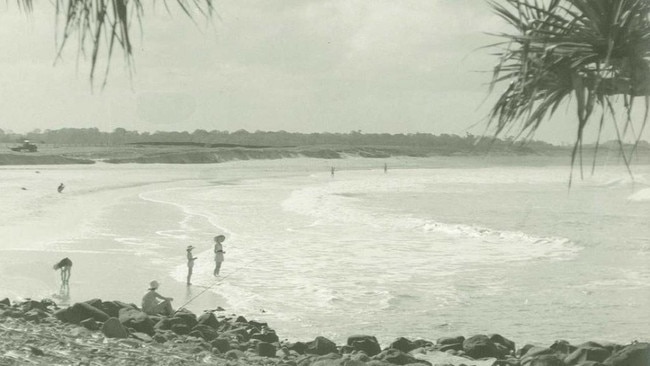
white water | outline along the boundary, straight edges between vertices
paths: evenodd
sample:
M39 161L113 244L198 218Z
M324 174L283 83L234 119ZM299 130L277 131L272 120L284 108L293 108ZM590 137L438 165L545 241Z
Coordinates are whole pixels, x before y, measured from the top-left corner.
M238 162L207 166L180 166L96 167L130 187L122 199L97 202L102 212L83 222L83 234L70 238L61 232L55 248L131 254L146 262L153 272L165 269L179 284L185 281L184 247L192 243L198 256L193 283L200 286L212 286L212 236L224 232L226 256L221 282L210 290L224 297L224 303L215 304L247 317L269 322L281 336L305 341L322 334L340 342L353 333L371 333L385 343L400 335L433 339L446 335L497 332L521 342L550 342L555 339L625 341L650 338L650 313L650 286L649 245L648 166L638 166L634 185L620 168L606 168L567 191L568 167L553 167L427 168L441 164L421 159L389 161L389 173L367 167L383 165L383 161L332 161L295 159L269 162ZM340 164L335 177L330 177L328 163ZM99 172L86 183L99 184ZM166 183L137 185L148 180ZM345 164L365 169L347 170Z

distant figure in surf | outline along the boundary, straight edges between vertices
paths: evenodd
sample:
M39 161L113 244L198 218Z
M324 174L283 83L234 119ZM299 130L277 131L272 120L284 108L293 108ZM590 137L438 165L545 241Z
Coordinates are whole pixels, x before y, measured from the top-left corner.
M168 316L174 313L173 309L170 302L174 299L170 297L165 297L156 292L159 286L158 281L154 280L150 282L150 287L147 292L142 299L142 311L150 315L164 315ZM157 299L161 299L162 301L157 301Z
M63 189L64 191L65 186L62 182L58 187L57 189L58 193L62 193Z
M53 266L53 270L58 270L62 271L60 273L63 286L64 285L68 284L71 273L72 262L67 256Z
M188 273L187 276L187 286L192 285L191 281L191 277L193 272L194 261L198 258L197 257L193 257L192 250L194 247L190 245L186 249Z
M214 249L215 259L215 263L214 276L218 276L220 271L221 266L224 260L224 256L225 252L224 253L222 244L225 239L225 235L219 235L214 237L214 243L215 241Z
M335 173L335 169L332 165L331 170L331 176L333 177Z
M387 165L385 162L384 167L384 173L387 173Z

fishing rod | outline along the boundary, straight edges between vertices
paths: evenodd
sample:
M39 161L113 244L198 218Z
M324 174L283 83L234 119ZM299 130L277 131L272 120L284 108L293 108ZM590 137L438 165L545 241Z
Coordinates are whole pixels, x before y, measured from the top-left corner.
M215 280L215 282L211 285L207 287L189 300L180 306L173 314L175 314L192 302L207 291L217 285L221 284L222 280L238 272L243 269L248 267L248 264L252 263L256 259L252 259L247 262L234 271L226 275Z

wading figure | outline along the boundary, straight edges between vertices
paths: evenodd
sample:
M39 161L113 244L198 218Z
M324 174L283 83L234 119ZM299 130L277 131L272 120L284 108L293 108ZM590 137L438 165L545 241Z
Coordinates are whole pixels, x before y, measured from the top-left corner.
M198 257L193 257L192 250L194 247L190 245L187 248L187 265L188 269L187 280L187 285L191 285L191 278L193 271L194 262L197 258Z
M58 193L62 193L63 189L64 191L65 186L62 182L58 187L57 189Z
M224 261L224 257L225 251L224 253L222 244L225 239L225 235L219 235L214 237L215 245L214 244L215 263L214 276L218 276L219 274L222 263Z
M173 314L173 309L170 302L174 299L170 297L165 297L156 292L159 286L158 281L154 280L150 282L150 287L147 292L142 299L142 311L150 315L164 315L168 316ZM159 302L158 299L163 300Z
M60 261L53 266L54 271L55 270L61 270L61 272L60 272L62 284L68 284L71 273L72 262L67 256Z

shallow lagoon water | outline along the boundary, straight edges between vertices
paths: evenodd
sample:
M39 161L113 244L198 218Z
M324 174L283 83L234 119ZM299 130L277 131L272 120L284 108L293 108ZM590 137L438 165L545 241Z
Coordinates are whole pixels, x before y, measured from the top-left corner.
M186 166L141 165L43 168L35 181L33 167L7 169L4 190L34 183L28 198L16 199L18 192L3 198L3 203L17 207L2 218L3 253L42 253L64 254L82 261L73 269L71 301L107 296L138 302L148 278L158 278L175 297L176 306L201 294L187 306L196 311L221 306L230 311L269 323L282 337L304 341L321 334L340 342L353 333L375 334L383 344L399 336L434 339L440 336L497 332L516 341L547 343L560 338L575 342L601 340L625 342L650 338L650 265L650 215L649 166L636 165L634 183L621 167L604 167L567 190L568 169L567 165L495 165L483 167L467 158L449 159L388 159L389 172L382 171L384 160L364 159L335 160L295 159ZM15 283L0 280L0 286L11 293L37 297L55 289L56 274L36 270L21 274L22 282L33 284L22 289ZM211 237L224 232L226 257L220 281L212 277ZM185 289L184 248L191 243L198 255L192 289ZM45 178L69 187L62 195L46 192ZM32 233L16 241L7 240L17 227L32 227ZM3 270L22 271L15 258L0 260ZM93 286L101 267L101 289ZM330 177L329 166L336 165L336 175ZM120 257L121 263L106 264Z

